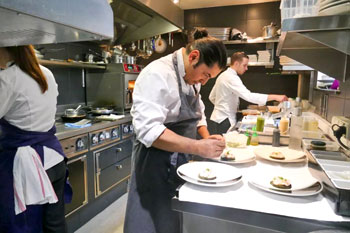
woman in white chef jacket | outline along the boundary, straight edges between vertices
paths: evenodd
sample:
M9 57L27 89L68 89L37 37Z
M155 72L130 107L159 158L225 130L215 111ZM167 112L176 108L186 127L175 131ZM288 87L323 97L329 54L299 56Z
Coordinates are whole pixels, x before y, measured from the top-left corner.
M0 175L1 179L0 186L0 233L15 233L66 232L64 209L64 192L66 180L66 166L62 149L58 140L55 136L55 117L58 92L55 80L51 72L46 68L39 65L32 46L10 47L0 48L0 101Z
M197 30L194 34L194 40L186 46L169 55L152 62L142 70L136 81L133 96L133 106L131 111L136 137L133 150L133 166L124 227L124 233L180 233L180 223L179 214L171 209L171 199L175 194L175 189L182 182L176 173L177 167L187 162L191 154L199 155L203 157L218 157L225 147L224 139L219 135L209 135L206 125L206 121L204 113L204 106L199 94L200 86L205 84L209 79L218 75L221 70L225 68L226 62L226 51L223 43L219 40L208 36L206 30ZM196 140L197 131L204 139Z
M231 62L230 67L219 75L209 96L209 100L214 104L214 108L210 118L216 125L215 133L220 134L226 133L230 127L236 125L236 113L239 106L239 97L249 102L261 105L265 105L267 101L275 100L280 102L289 99L284 95L266 94L254 93L250 92L244 85L238 75L243 75L248 69L249 57L242 52L236 52L231 57Z

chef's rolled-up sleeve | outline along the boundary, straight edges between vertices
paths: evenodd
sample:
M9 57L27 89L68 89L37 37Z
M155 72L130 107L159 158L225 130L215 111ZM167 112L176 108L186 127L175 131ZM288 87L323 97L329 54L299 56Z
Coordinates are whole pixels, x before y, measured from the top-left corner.
M207 123L205 113L205 106L201 98L201 96L199 96L200 100L199 99L201 114L202 112L202 117L199 121L197 125L197 127L203 126L207 126Z
M137 139L147 147L150 147L153 143L162 133L166 128L164 124L168 113L174 104L173 98L170 98L172 91L177 89L168 88L171 85L178 85L171 79L164 78L164 72L161 74L153 71L150 69L140 75L135 84L135 88L133 94L133 106L131 112L133 119L133 124Z

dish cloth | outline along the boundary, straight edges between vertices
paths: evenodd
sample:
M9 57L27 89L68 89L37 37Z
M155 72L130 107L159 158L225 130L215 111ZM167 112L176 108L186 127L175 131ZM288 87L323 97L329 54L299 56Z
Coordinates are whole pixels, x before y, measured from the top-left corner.
M91 126L91 121L86 119L82 119L84 120L81 120L75 123L65 123L65 126L71 128L82 128Z
M119 115L112 114L108 115L105 115L97 116L96 119L101 120L105 120L114 121L125 117L125 115Z
M49 203L56 203L58 199L47 174L43 167L42 162L38 154L32 147L28 146L18 148L14 159L13 172L14 193L15 207L15 214L18 215L26 210L26 205L33 205Z

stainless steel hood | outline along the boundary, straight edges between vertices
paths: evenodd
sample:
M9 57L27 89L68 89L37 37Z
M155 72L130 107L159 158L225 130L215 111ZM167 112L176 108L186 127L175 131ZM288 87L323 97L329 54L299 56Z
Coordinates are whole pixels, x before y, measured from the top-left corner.
M123 44L165 33L174 31L184 27L184 11L177 6L170 0L114 0L110 3L114 13L115 29L115 44Z
M285 55L291 58L339 80L345 81L345 79L350 77L350 15L334 15L332 16L326 16L302 18L284 19L282 25L282 32L277 51L277 55Z
M28 0L0 0L0 47L33 44L43 44L93 40L112 39L114 34L113 29L113 12L110 6L106 0Z

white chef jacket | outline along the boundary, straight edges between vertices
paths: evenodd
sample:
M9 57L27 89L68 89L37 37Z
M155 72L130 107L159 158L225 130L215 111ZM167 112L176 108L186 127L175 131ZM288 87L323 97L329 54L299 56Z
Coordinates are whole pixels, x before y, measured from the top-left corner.
M220 123L227 118L229 119L231 126L236 125L236 113L239 106L239 97L249 102L261 105L265 105L269 96L266 94L253 93L246 88L237 74L235 70L229 67L228 69L219 75L213 88L209 96L209 100L214 104L214 109L211 115L210 119L216 123Z
M53 75L50 70L40 65L40 67L48 83L48 90L43 94L37 82L31 77L25 73L16 65L9 66L13 62L8 62L8 67L4 70L0 71L0 119L2 117L12 125L17 127L23 130L30 131L45 132L51 129L55 122L56 107L58 92L58 88ZM63 157L57 153L45 153L44 158L45 164L44 168L47 169L57 164L63 160Z
M171 122L175 122L179 113L181 103L179 93L176 73L172 61L172 53L166 56L152 62L143 69L139 75L135 83L135 87L133 93L133 105L131 110L131 114L133 118L133 124L137 139L147 147L150 147L166 128L164 124ZM180 77L185 77L185 70L182 53L182 49L176 50L176 53ZM195 95L195 93L192 85L188 84L181 78L182 90L186 95ZM199 121L198 126L207 125L204 110L204 105L200 97L200 104L202 115L202 119ZM201 84L194 85L199 93Z

